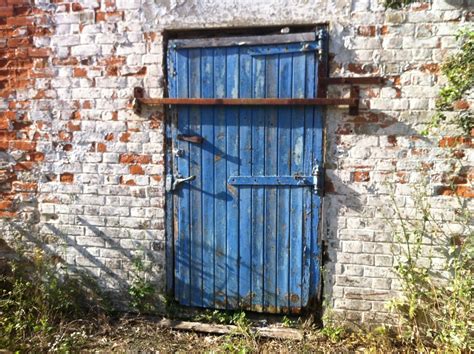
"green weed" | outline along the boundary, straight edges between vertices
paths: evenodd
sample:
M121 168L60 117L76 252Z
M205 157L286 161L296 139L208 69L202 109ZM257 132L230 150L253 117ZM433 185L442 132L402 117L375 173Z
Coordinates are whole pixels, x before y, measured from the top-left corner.
M91 286L86 278L74 277L57 269L58 262L55 258L46 256L43 251L36 249L30 257L19 253L17 260L13 260L8 263L7 272L0 277L0 348L23 351L40 350L53 347L61 348L65 350L75 344L79 339L78 335L70 336L68 325L73 320L86 317L92 313L96 314L106 312L107 302L104 297Z
M130 297L130 306L132 308L140 313L146 313L153 312L156 307L156 292L154 287L148 279L149 267L145 266L141 258L138 257L133 260L132 264L134 276L132 283L128 290L128 293Z
M461 232L451 233L443 222L434 216L425 187L418 187L414 197L417 216L406 217L397 205L393 196L393 202L397 222L393 224L399 251L395 253L396 262L395 271L400 280L403 296L390 302L390 308L400 316L401 322L399 333L401 339L423 350L433 346L446 351L464 351L473 349L473 323L474 315L472 298L473 294L474 249L471 213L464 206L462 200L458 199L459 207L455 210L457 217L457 225L461 227ZM430 245L436 245L436 252L446 257L443 269L434 270L432 266L432 255L426 257L426 248Z

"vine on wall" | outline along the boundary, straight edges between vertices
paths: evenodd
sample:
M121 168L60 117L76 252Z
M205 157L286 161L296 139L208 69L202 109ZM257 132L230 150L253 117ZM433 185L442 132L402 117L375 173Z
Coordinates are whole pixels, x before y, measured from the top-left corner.
M473 95L474 81L474 26L462 29L457 33L457 39L461 43L459 52L449 57L443 64L441 69L443 74L447 79L447 84L440 90L436 104L437 112L433 120L433 126L439 126L441 122L446 120L446 111L456 110L460 111L455 117L455 121L463 130L468 135L474 127L474 114L469 104L465 100L469 95Z

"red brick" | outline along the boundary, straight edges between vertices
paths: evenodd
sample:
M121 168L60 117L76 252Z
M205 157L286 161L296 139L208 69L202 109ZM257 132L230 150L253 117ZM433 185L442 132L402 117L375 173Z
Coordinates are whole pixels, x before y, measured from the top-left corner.
M129 142L130 135L131 134L127 132L125 133L124 133L121 135L119 140L122 142Z
M18 130L16 131L23 130L27 130L33 123L29 121L13 121L12 124L13 130Z
M143 175L144 173L144 172L143 168L139 165L133 165L131 166L130 167L130 174L137 175Z
M105 144L103 143L97 143L97 144L96 148L97 152L103 153L107 151L107 148Z
M470 103L465 100L458 100L454 102L453 103L452 105L455 110L466 110L470 108Z
M60 182L65 183L73 183L74 179L74 175L71 173L64 173L60 175Z
M432 73L437 73L440 71L440 67L439 64L435 63L427 63L429 64L424 64L420 66L420 70Z
M14 181L12 184L12 189L19 192L25 192L36 191L37 189L37 183L33 182L28 182Z
M147 155L129 154L122 154L119 159L120 163L124 163L143 164L147 164L151 162L151 156Z
M106 74L109 76L118 76L118 67L116 66L108 66L106 69Z
M455 150L452 152L452 156L458 159L460 159L466 156L465 155L465 154L463 150Z
M27 161L23 161L23 162L18 163L14 166L14 170L17 171L30 171L36 164L36 162Z
M439 142L439 146L442 147L452 147L460 145L465 145L466 147L470 147L471 145L471 138L467 137L457 136L459 137L452 137L446 136L442 138L441 138Z
M355 73L361 74L374 73L378 72L378 71L377 67L371 64L349 63L351 64L348 64L348 70Z
M427 2L419 2L421 3L416 3L411 5L410 10L415 11L422 11L428 9L429 9L430 4Z
M359 26L357 30L358 35L363 36L370 37L374 37L376 34L376 27L372 25L368 25L364 26Z
M390 135L388 136L387 137L387 143L391 145L392 146L396 146L397 144L397 139L395 135Z
M34 151L36 148L36 143L32 142L24 141L13 141L11 145L12 148L15 149L25 151Z
M370 176L368 171L357 171L352 173L353 181L356 182L366 182L370 181Z
M44 161L45 155L44 157L44 153L40 152L32 152L28 154L29 160L29 161L33 161L37 162Z
M28 50L28 54L32 57L38 58L39 57L49 57L50 55L50 49L48 48L29 48Z
M12 218L17 216L17 213L12 211L0 211L0 218Z
M466 198L474 198L474 189L469 186L457 186L455 192L458 196Z
M84 68L74 68L73 75L73 77L86 77L87 75L87 70Z
M81 125L79 124L75 124L72 122L68 122L68 130L72 132L76 131L80 131L81 129Z
M0 210L6 210L11 208L13 203L12 202L11 200L1 200L0 203Z
M53 60L53 64L57 66L60 65L71 66L69 65L75 66L73 65L78 65L79 63L78 59L74 57L70 57L68 58L62 58L64 59L58 58L54 58Z
M7 25L10 26L32 26L33 24L33 17L25 16L20 16L18 17L8 17L7 20Z
M32 38L24 37L22 38L10 38L7 42L7 46L12 48L21 47L27 47L31 45L32 43Z
M108 57L99 61L99 64L102 65L106 66L117 65L121 65L125 64L126 60L126 58L122 56L112 56Z
M73 134L69 132L64 131L60 131L58 134L58 138L59 137L61 141L68 142L72 141Z
M11 7L7 7L4 6L0 7L0 17L8 17L13 16L13 8Z
M76 12L78 11L82 11L83 9L82 5L79 3L72 3L71 6L72 11Z
M7 119L0 119L0 130L8 130L10 127L10 121Z
M136 182L132 179L126 180L122 175L120 178L120 184L132 186L135 186L136 184Z

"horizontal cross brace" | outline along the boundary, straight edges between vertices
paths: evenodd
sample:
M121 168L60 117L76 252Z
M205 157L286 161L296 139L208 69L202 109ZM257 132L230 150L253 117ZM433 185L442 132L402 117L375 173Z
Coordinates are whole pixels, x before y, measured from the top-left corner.
M232 176L228 178L228 183L232 185L248 185L250 186L255 185L276 186L280 186L284 185L289 186L313 186L313 182L314 178L313 176Z

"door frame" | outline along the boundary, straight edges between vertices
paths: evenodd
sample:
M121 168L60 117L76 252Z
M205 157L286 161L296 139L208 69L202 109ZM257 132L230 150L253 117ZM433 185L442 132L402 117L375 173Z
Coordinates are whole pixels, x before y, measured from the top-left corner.
M185 46L189 39L202 45L193 47L205 47L206 41L213 42L215 47L228 40L223 38L233 37L232 41L238 38L248 40L256 38L255 44L275 44L275 34L283 28L288 28L292 31L301 32L313 31L321 36L321 50L318 59L319 63L318 78L328 78L328 23L309 25L288 25L245 28L229 28L200 30L188 29L163 31L163 55L164 97L169 97L168 90L168 49L169 41L179 39ZM173 191L165 191L165 265L166 295L174 300L175 290L175 239L174 232L177 219L175 214L174 197ZM174 173L173 158L173 134L176 130L178 117L176 107L164 106L164 113L165 126L164 131L164 159L165 163L164 174L164 181L168 175ZM321 302L323 283L323 273L319 272L319 284L315 298L311 298L305 310L313 313L321 308ZM325 107L321 107L322 111L323 127L322 154L322 166L326 159ZM323 205L324 187L322 193L317 234L322 236L324 210ZM325 97L325 87L320 85L317 89L317 97ZM320 267L323 267L323 255L324 249L320 246ZM269 42L262 41L259 37L272 37ZM322 186L324 186L324 172L322 176ZM321 236L317 239L321 245ZM210 38L216 38L214 41Z

